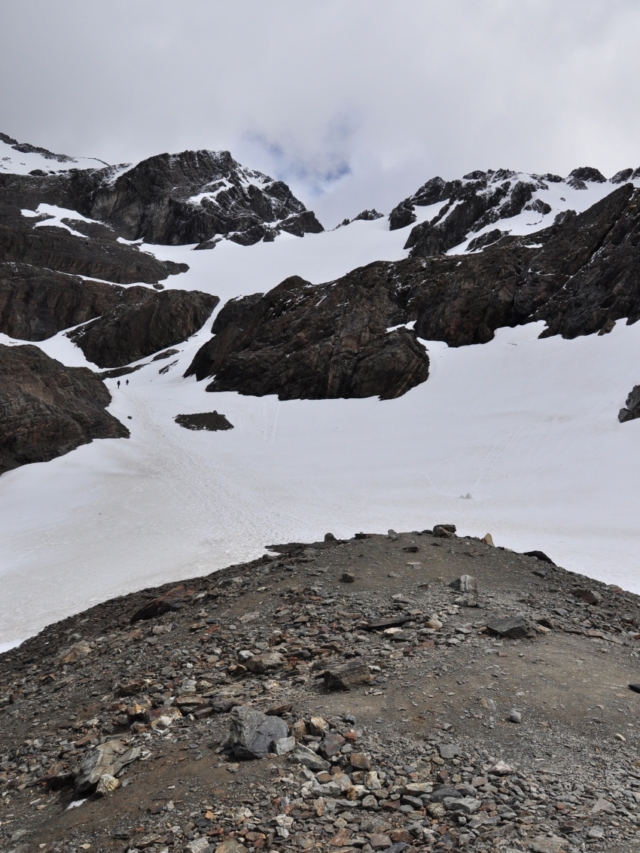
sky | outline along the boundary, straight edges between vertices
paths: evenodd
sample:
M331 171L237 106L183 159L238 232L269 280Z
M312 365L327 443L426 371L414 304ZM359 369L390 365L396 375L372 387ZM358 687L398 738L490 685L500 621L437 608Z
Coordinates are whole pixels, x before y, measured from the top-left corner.
M622 168L640 166L640 4L633 0L318 0L90 0L0 0L0 131L57 152L129 163L157 153L201 148L230 150L240 162L284 180L327 227L373 206L385 213L436 173L450 179L475 169L508 168L565 175L575 166L594 165L609 176Z

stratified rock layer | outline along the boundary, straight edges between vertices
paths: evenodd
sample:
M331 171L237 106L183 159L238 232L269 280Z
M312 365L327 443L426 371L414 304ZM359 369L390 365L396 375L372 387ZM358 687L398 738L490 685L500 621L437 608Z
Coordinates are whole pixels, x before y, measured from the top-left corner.
M121 284L142 283L154 284L165 279L170 275L187 271L188 265L160 261L151 255L116 241L116 234L98 225L97 232L85 223L68 220L75 230L80 227L94 236L77 236L63 228L39 223L46 222L46 217L24 217L11 208L0 206L0 259L5 262L23 263L50 270L91 277Z
M121 287L102 282L87 281L82 278L27 264L0 263L0 332L12 337L29 341L45 340L60 331L86 322L106 313L121 304L137 303L144 299L153 298L155 291L142 287Z
M46 355L37 347L30 345L12 347L0 345L0 474L24 464L51 460L95 439L129 437L128 429L105 410L111 400L109 392L101 380L88 369L67 367Z

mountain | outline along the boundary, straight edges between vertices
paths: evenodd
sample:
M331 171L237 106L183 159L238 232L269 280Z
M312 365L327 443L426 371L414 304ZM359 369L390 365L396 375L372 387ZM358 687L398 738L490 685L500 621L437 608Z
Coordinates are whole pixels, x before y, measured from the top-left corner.
M376 262L327 284L313 285L299 278L288 279L265 295L259 294L229 303L217 317L213 329L215 337L201 348L185 376L216 377L206 390L262 395L277 393L281 399L371 396L376 393L383 399L397 397L428 378L428 357L418 340L443 341L452 347L490 342L498 328L545 320L545 336L560 334L568 338L609 331L623 317L631 324L640 318L640 190L625 182L579 215L572 210L557 215L552 225L529 236L502 236L482 251L471 245L464 254L432 254L423 259L417 251L421 244L415 243L408 259L389 263Z
M0 192L4 203L35 210L43 203L74 211L110 227L117 236L130 240L171 245L200 244L198 248L213 248L217 240L227 238L243 245L251 245L261 240L272 241L282 231L298 236L324 230L315 215L293 196L286 184L244 167L234 160L229 152L193 151L153 156L134 165L95 167L28 146L16 146L36 153L42 162L25 174L26 164L16 162L14 141L0 135L0 157L3 153L2 145L13 154L4 158L4 168L0 170ZM53 161L58 168L48 168Z
M216 295L191 289L161 292L168 277L188 271L188 264L159 260L130 242L142 240L170 244L199 243L198 248L213 248L222 237L243 245L272 240L283 231L299 236L323 231L320 222L292 195L287 185L239 165L228 152L187 152L153 157L133 166L111 166L97 160L59 155L0 134L0 332L17 340L41 342L66 329L91 363L103 368L117 368L180 343L200 329L220 300ZM128 429L114 429L109 415L102 416L107 421L70 438L62 427L34 429L33 401L16 402L14 386L0 389L3 416L2 445L9 461L2 464L5 470L18 464L49 459L95 437L127 437ZM52 423L64 417L77 429L76 400L86 392L90 409L96 390L70 373L64 381L64 365L52 369L46 362L29 361L29 369L44 385L66 381L76 388L75 397L57 394L54 408L44 406ZM11 449L25 431L30 435L30 451ZM23 348L2 357L20 361L18 353L31 353Z
M424 515L447 513L475 536L491 530L509 547L552 549L571 567L581 563L604 578L611 569L633 578L635 450L635 396L638 305L638 174L629 169L608 181L593 169L580 169L563 179L504 171L476 173L454 182L432 179L387 218L370 209L335 230L308 232L299 240L282 231L306 213L292 195L224 156L195 152L155 157L129 168L79 161L4 140L0 195L0 343L11 355L11 369L39 394L22 399L15 383L0 387L1 411L18 413L0 421L0 446L9 461L0 480L0 564L7 567L0 642L21 636L93 598L101 598L260 554L267 540L317 539L317 526L348 531L383 524L421 530ZM46 603L20 604L22 571L49 589ZM76 564L89 568L62 597L46 580ZM213 432L183 428L192 423L234 426ZM44 357L22 366L30 341ZM20 436L28 437L27 452L10 451ZM400 207L416 218L403 225L396 216ZM213 185L223 171L235 189ZM59 543L54 549L32 549L42 539ZM615 545L596 531L616 529ZM214 208L193 200L202 192Z

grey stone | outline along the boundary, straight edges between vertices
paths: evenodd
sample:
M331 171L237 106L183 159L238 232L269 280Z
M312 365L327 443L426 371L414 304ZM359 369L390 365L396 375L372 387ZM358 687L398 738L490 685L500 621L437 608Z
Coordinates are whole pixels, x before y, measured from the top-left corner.
M441 758L446 759L452 759L458 756L461 751L459 746L455 744L443 744L438 747Z
M250 671L258 674L262 674L276 670L280 668L284 665L285 661L284 657L279 652L272 652L254 656L246 660L245 664Z
M567 840L554 836L538 836L530 843L530 848L533 853L563 853L567 848Z
M360 660L354 660L343 665L334 667L326 670L323 674L325 685L329 690L349 690L358 685L367 684L371 683L371 677L367 663Z
M530 634L530 628L526 619L520 615L513 617L506 617L493 620L487 624L487 629L489 633L512 639L518 639L526 637Z
M245 705L233 708L231 712L231 720L228 744L236 757L243 759L263 758L270 752L272 743L288 737L288 728L285 722L279 717L266 715L254 708Z
M301 764L314 772L318 772L324 770L328 770L331 766L330 762L326 761L306 746L299 744L291 755L289 761Z
M295 749L296 741L294 737L290 736L290 737L281 738L273 741L272 747L273 747L272 751L278 755L283 755L288 753Z
M476 578L467 574L465 574L460 577L449 584L450 588L457 590L463 593L470 593L477 596L478 590L478 583Z
M460 812L466 814L473 814L479 810L482 804L480 800L470 797L445 797L442 802L446 810L449 811Z

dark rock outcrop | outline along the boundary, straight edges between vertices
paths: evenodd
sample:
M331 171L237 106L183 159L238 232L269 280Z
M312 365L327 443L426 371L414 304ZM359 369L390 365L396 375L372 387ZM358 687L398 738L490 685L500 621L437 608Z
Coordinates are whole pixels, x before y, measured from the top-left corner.
M128 429L105 410L111 400L109 392L101 380L87 368L70 368L47 356L36 346L0 346L0 474L24 464L51 460L95 439L129 437Z
M86 281L78 277L64 274L26 264L0 263L0 332L19 339L31 341L40 341L48 338L60 331L86 322L108 312L117 306L123 304L135 303L155 295L154 291L144 287L121 287L100 282Z
M69 333L69 337L81 348L88 360L103 368L114 368L122 366L172 346L185 340L201 328L219 301L219 297L198 291L169 290L159 293L143 288L138 301L127 303L121 303L97 319Z
M488 173L474 172L460 180L448 182L442 186L434 184L431 191L420 197L434 198L434 202L422 202L423 204L447 200L446 204L432 220L417 225L413 228L405 245L414 257L428 257L444 253L465 240L469 232L476 232L485 226L504 218L509 218L520 213L532 198L533 193L539 186L543 186L542 182L513 181L515 173Z
M530 247L528 238L506 237L480 254L427 259L423 262L424 276L422 282L416 284L409 265L400 273L410 284L410 295L406 302L408 319L416 319L416 329L421 338L443 340L453 346L485 342L491 339L496 328L516 325L534 320L544 320L548 326L543 336L558 334L568 338L610 329L615 321L626 317L631 323L640 318L640 191L627 183L581 214L565 217L550 228L535 234L535 245Z
M618 416L618 420L622 423L639 418L640 416L640 386L636 384L626 399L625 407L620 410Z
M379 396L386 400L399 396L428 377L428 356L412 331L401 328L387 333L387 327L395 323L399 308L388 264L378 263L354 271L337 282L315 286L294 275L266 294L230 301L220 312L214 324L215 337L199 350L186 375L196 374L196 378L215 377L206 390L214 391L233 390L258 396L277 394L280 399L312 399Z
M372 209L366 209L362 211L351 220L352 222L359 221L374 221L383 218L383 214L379 212L374 208Z
M162 154L147 159L117 177L115 181L102 181L93 187L88 187L79 199L79 211L93 218L106 221L130 239L144 239L150 243L187 244L209 240L216 235L235 234L236 240L250 244L262 239L271 227L299 235L323 230L319 222L291 193L286 184L242 167L231 156L229 152L188 151L176 155ZM241 233L248 235L242 240Z
M549 184L562 183L573 189L587 189L587 183L602 183L607 181L598 170L590 167L582 167L573 170L566 179L551 174L539 175L525 175L503 169L471 172L459 180L445 181L441 177L432 178L415 193L396 206L389 216L390 230L404 228L416 221L416 208L441 203L439 210L427 221L421 222L412 229L405 245L413 257L429 257L444 253L467 240L482 229L496 222L509 219L526 210L544 217L552 213L552 208L544 199L532 197L538 190L548 190ZM619 173L611 179L612 187L636 175L631 169ZM472 239L473 251L484 247L487 243L479 245Z

